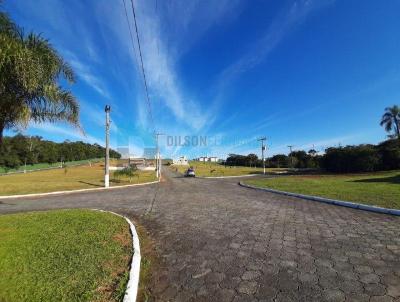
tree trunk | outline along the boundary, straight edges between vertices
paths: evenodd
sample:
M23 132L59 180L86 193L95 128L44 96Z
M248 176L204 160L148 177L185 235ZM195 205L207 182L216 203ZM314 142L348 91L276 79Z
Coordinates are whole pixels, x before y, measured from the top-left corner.
M3 143L3 139L4 125L2 124L0 124L0 147L1 147Z
M398 120L395 116L394 121L395 126L397 137L400 141L400 120Z

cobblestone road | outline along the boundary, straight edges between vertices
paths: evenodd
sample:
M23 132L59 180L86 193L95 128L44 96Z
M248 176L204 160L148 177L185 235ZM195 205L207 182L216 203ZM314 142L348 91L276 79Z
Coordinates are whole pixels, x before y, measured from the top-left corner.
M358 301L400 301L400 218L381 214L377 214L298 199L244 188L237 185L237 180L184 179L167 172L165 181L157 185L122 189L104 192L83 193L39 198L0 200L0 213L61 208L98 208L111 210L129 216L146 227L154 239L162 264L156 279L151 284L154 300L159 301Z

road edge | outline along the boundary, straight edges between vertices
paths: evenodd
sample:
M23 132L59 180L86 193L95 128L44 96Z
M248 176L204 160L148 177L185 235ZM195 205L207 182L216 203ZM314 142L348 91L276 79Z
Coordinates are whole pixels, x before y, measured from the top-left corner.
M345 201L338 200L315 196L289 192L272 189L259 187L251 185L246 184L241 181L239 183L240 186L252 189L264 191L266 192L295 197L307 200L319 202L356 209L361 210L368 211L376 213L393 215L396 216L400 216L400 210L380 207L362 204L353 202Z
M110 190L124 188L128 187L141 186L153 184L161 182L159 181L161 180L157 180L155 181L142 183L117 186L110 187L106 188L105 187L95 188L82 189L72 190L58 191L52 192L38 193L26 194L14 195L10 195L0 196L0 200L3 199L23 198L32 197L39 197L53 195L63 195L77 193L88 192L106 190Z
M136 302L138 292L140 273L140 268L141 258L139 238L134 225L130 219L125 216L111 211L98 209L92 209L92 210L101 212L108 213L118 216L125 219L129 223L132 239L133 254L132 256L129 274L129 278L125 292L123 302Z
M244 174L246 175L241 175L225 176L196 176L196 178L205 179L216 179L233 178L238 178L247 177L260 176L264 176L261 174Z

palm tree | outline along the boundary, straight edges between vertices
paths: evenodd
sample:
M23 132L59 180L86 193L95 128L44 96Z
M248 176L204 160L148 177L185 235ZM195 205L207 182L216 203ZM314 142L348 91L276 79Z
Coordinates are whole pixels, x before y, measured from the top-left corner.
M394 137L396 137L400 140L400 107L396 105L393 105L395 106L385 108L385 112L382 117L380 124L382 126L384 126L386 131L389 132L393 130L395 131Z
M22 29L17 26L5 13L0 12L0 147L2 143L3 131L7 129L17 129L28 125L29 121L40 122L50 121L48 122L65 121L81 129L79 122L79 105L73 94L61 86L60 81L64 80L71 85L75 80L74 72L47 40L40 35L32 33L25 35Z

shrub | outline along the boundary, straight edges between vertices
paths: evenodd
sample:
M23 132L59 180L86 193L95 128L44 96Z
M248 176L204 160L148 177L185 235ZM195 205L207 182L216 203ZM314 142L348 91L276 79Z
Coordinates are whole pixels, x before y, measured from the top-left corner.
M328 148L323 158L323 167L327 170L331 172L349 173L350 172L364 172L375 171L379 167L380 157L378 152L374 145L360 145L358 146L350 146L335 148Z

